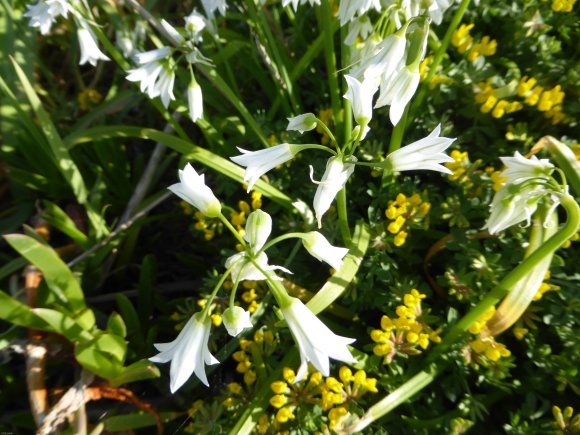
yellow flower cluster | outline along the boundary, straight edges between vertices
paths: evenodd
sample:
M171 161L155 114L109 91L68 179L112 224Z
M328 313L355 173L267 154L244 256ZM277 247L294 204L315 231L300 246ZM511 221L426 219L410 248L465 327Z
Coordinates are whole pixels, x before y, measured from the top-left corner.
M474 62L479 56L491 56L495 54L497 50L497 42L494 38L493 41L489 36L485 36L478 42L474 42L473 38L470 34L471 29L474 27L474 24L462 24L453 33L451 41L452 45L455 46L460 54L464 54L469 50L467 57L470 62Z
M392 319L384 314L381 319L381 329L372 330L370 335L372 339L376 344L373 349L374 354L384 358L383 362L387 364L391 363L397 353L403 353L409 355L416 355L421 353L420 348L424 350L428 347L430 342L439 343L441 340L439 336L440 330L434 331L426 324L419 320L422 313L421 300L427 296L414 289L409 293L404 295L403 300L403 304L396 308L397 319Z
M320 405L323 411L328 412L329 429L334 430L351 415L350 410L351 406L357 405L362 397L368 392L377 393L377 379L368 377L364 370L359 370L354 373L348 366L341 366L338 378L330 376L324 379L320 372L314 372L300 382L294 384L295 374L291 368L283 368L283 380L277 380L271 384L271 389L274 393L270 400L270 405L278 410L273 421L278 426L296 418L295 411L299 406L308 405ZM264 419L265 428L268 419Z
M475 99L476 103L481 104L480 109L480 113L491 113L494 118L498 119L502 117L506 114L512 113L520 110L523 108L523 104L518 101L508 101L504 99L501 99L496 96L496 92L491 83L491 79L486 80L488 81L478 83L475 87Z
M508 177L503 177L501 176L502 170L495 170L495 168L491 167L486 167L485 170L486 173L489 174L490 179L493 183L492 187L495 192L496 192L501 189Z
M240 350L235 352L232 356L234 360L238 363L236 367L236 372L243 374L244 383L249 386L253 384L256 380L256 374L253 363L252 358L253 355L259 355L260 358L267 359L274 351L277 343L276 338L272 332L268 330L259 330L255 332L253 341L244 339L240 339Z
M293 383L296 376L293 370L287 367L283 369L283 376L284 380L276 381L271 384L271 389L276 394L270 398L270 405L277 409L275 420L276 423L281 424L285 423L296 418L294 411L302 404L315 404L320 402L320 385L323 381L323 377L321 373L315 372L308 377L297 383Z
M544 278L544 281L540 286L537 292L533 298L533 301L537 301L541 299L546 292L551 291L558 291L561 289L560 286L546 282L551 278L551 272L547 271Z
M82 111L86 111L90 109L102 101L102 96L96 89L90 88L85 88L79 93L78 97L79 107Z
M520 80L516 88L516 94L524 99L524 103L530 106L535 106L539 111L544 113L546 118L550 119L553 125L560 124L566 117L562 108L562 103L566 94L561 90L561 86L557 85L550 89L544 89L544 87L537 85L537 81L534 77L523 76Z
M258 286L258 282L250 280L242 281L242 286L245 290L241 296L242 301L247 304L247 309L250 313L254 313L257 309L259 305L258 301L260 296L257 292Z
M553 0L552 3L552 10L556 12L563 12L568 13L572 11L576 0Z
M221 314L225 305L217 299L212 304L210 311L212 314L210 316L213 326L217 328L222 324L223 320ZM197 299L197 304L202 310L206 308L207 303L207 299L203 298L198 300ZM226 285L223 287L227 289ZM231 281L229 284L231 285Z
M208 241L213 239L216 234L221 234L223 231L223 224L219 220L211 218L207 218L202 212L196 211L194 215L196 219L194 226L195 229L204 233L204 238Z
M390 221L387 226L388 232L394 235L394 245L397 247L403 246L408 235L408 231L411 226L420 224L430 211L431 204L423 200L420 194L414 193L411 197L407 198L403 193L399 193L395 200L389 201L388 206L384 214Z
M445 75L434 74L431 80L428 85L431 90L443 83L451 83L454 81L448 77L444 76ZM420 76L420 80L422 81L426 78L430 65L433 60L432 56L427 56L420 64L419 68Z
M249 395L242 385L236 382L232 382L227 385L227 392L228 396L224 399L223 404L228 410L235 409L237 406L247 402L250 396Z
M238 202L239 211L232 210L230 214L230 221L243 236L244 226L247 217L252 210L260 209L262 206L262 194L256 191L252 191L251 196L251 207L247 202L242 200Z
M563 411L557 406L553 406L552 411L557 429L559 429L557 433L564 434L576 434L576 435L580 433L580 414L574 415L574 409L568 405Z
M487 334L486 328L486 324L495 314L495 307L492 306L476 321L470 326L469 331L471 334L480 334L476 339L471 341L470 346L472 352L466 354L467 362L470 362L474 364L481 363L485 365L490 361L495 362L499 361L502 357L507 357L511 355L511 353L504 344L496 342L494 337Z

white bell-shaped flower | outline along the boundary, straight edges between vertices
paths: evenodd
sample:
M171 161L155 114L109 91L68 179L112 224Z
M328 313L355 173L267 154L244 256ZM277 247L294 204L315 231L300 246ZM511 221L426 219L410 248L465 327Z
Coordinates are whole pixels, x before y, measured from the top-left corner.
M153 345L160 353L148 359L157 363L165 363L171 361L170 374L170 389L173 394L188 380L193 372L201 382L208 386L209 384L205 370L205 364L209 365L218 364L219 362L210 352L208 346L209 336L211 328L211 321L208 317L202 318L201 313L196 313L189 320L173 342L165 343L157 343Z
M168 189L190 204L197 208L200 212L209 217L218 217L221 213L221 206L220 202L215 196L212 191L205 183L203 174L198 174L192 166L188 163L183 170L179 170L178 173L181 182L172 185Z
M242 308L237 306L229 307L223 312L222 317L224 325L231 336L235 337L241 333L244 329L248 328L252 328L253 326L250 320L250 313Z

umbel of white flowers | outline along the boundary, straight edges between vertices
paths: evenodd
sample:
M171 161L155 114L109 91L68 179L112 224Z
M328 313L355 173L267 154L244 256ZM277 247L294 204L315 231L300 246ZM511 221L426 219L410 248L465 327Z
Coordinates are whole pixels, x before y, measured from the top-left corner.
M553 184L549 183L554 166L548 159L537 159L536 155L528 159L522 156L519 152L515 152L514 157L500 157L506 168L499 177L507 177L505 184L496 193L490 205L490 215L484 227L490 234L494 234L525 221L528 226L542 198L549 198L552 209L559 205L559 192L554 191Z

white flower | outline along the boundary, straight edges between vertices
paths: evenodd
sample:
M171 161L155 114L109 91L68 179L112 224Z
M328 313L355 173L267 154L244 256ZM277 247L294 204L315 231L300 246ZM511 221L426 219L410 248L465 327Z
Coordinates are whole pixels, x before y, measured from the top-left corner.
M260 251L271 234L272 226L272 220L269 214L259 209L249 214L246 223L246 232L244 239L248 242L251 252L256 253Z
M500 159L507 168L501 173L501 177L507 177L506 184L520 183L531 178L541 177L545 178L549 177L554 167L554 165L547 159L538 159L534 154L529 160L516 151L513 157L500 157Z
M163 104L167 109L170 100L175 99L173 92L173 88L175 77L174 69L169 63L171 60L171 50L168 46L150 51L136 54L135 59L140 66L139 68L129 70L127 80L135 82L140 82L140 88L141 92L146 92L151 99L160 96Z
M392 79L389 85L381 89L375 108L379 108L390 104L389 117L393 125L396 126L400 120L403 114L405 108L417 89L420 79L419 69L412 66L405 66L398 71Z
M248 280L266 280L267 278L260 269L267 271L280 270L291 274L292 272L282 266L272 265L268 265L268 258L265 252L260 252L270 235L272 227L272 221L270 216L261 210L256 210L248 216L245 229L246 231L244 238L248 243L249 247L248 251L238 253L233 255L227 259L225 265L227 269L233 266L231 273L233 282Z
M211 19L214 15L214 13L217 9L223 17L225 14L227 8L227 5L225 0L202 0L202 4L207 16Z
M192 13L184 18L185 22L185 29L186 31L194 41L196 43L201 42L202 40L201 33L206 26L206 22L204 17L200 14L193 10Z
M305 113L295 117L287 118L289 122L287 128L288 131L292 130L299 131L301 134L307 131L313 130L317 124L316 116L311 113Z
M348 22L354 20L356 16L361 16L365 14L373 6L377 11L381 10L380 0L340 0L339 8L338 13L340 20L341 27L345 25Z
M192 166L188 163L183 170L178 171L181 182L172 185L168 189L190 204L197 208L200 212L209 217L218 217L221 213L221 205L219 201L215 196L210 188L205 185L203 174L199 175Z
M542 196L548 193L543 186L530 184L524 185L520 185L506 184L496 193L490 206L490 215L483 229L487 229L491 235L525 221L529 224L532 216L537 209L538 203ZM552 199L557 206L558 200L556 196L552 194Z
M161 25L174 46L180 46L184 41L184 39L178 31L170 24L165 20L163 18L160 22Z
M244 182L248 183L248 187L247 191L249 192L258 179L267 172L277 166L286 162L294 157L300 148L295 146L285 143L269 148L257 151L248 151L238 147L242 155L229 158L239 165L246 167L244 178Z
M337 271L341 268L344 256L350 251L346 248L336 247L331 245L328 241L320 232L313 231L306 234L304 239L302 239L303 246L308 250L310 254L319 260L325 262Z
M201 313L197 313L192 316L174 341L167 343L157 343L153 345L160 353L153 357L149 358L150 361L158 363L165 363L171 361L170 376L170 389L173 394L176 391L188 380L193 372L199 379L199 380L207 386L209 385L205 371L205 364L210 365L217 364L220 362L209 352L208 345L211 323L209 316L202 320Z
M310 175L313 182L318 185L313 202L313 206L318 224L320 229L322 216L326 213L337 194L344 186L350 176L354 171L355 167L354 163L357 159L353 156L347 162L343 162L342 157L330 157L327 163L325 172L320 182L313 180L313 167L310 165Z
M253 326L250 320L250 313L242 308L237 306L232 307L228 307L223 313L222 317L224 325L231 336L235 337L241 333L244 329L248 328L252 328Z
M66 17L69 12L73 11L72 7L67 0L39 0L35 5L27 4L27 10L23 15L31 20L30 21L29 26L39 28L42 35L46 35L50 30L52 25L60 15Z
M270 271L279 270L292 275L291 271L281 266L268 264L268 258L265 252L262 252L258 255L254 257L254 262L257 263L260 269L251 261L246 252L240 252L229 257L225 263L226 268L228 268L237 262L231 272L232 282L248 280L255 281L265 280L268 278L259 270ZM273 277L273 279L281 279L278 277Z
M109 59L99 48L95 40L95 37L92 32L84 23L80 23L77 32L81 54L79 64L82 65L88 62L94 67L100 59L104 61L109 60Z
M410 170L431 170L451 174L452 171L440 164L444 162L453 162L454 159L443 153L453 142L455 138L438 137L442 129L440 123L428 136L413 143L397 150L387 156L387 161L390 163L392 170L398 172Z
M348 46L354 45L359 36L364 41L372 31L373 27L371 22L367 15L363 15L365 16L360 17L353 21L349 25L349 31L343 43Z
M312 6L316 5L320 5L320 0L286 0L282 0L282 6L285 7L291 3L294 10L296 11L298 7L299 4L306 4L307 1Z
M190 117L193 122L203 118L203 99L201 87L193 77L188 87L187 94L188 104Z
M325 377L329 376L329 358L349 363L355 363L356 361L347 346L356 340L336 335L322 322L297 298L288 297L281 305L280 308L294 338L298 345L301 359L301 364L296 376L294 383L298 382L303 379L307 372L307 363L311 362L316 369L322 373Z
M344 97L346 99L350 101L354 117L357 123L361 126L367 126L372 117L372 102L374 94L377 90L377 86L370 80L363 80L362 83L352 76L344 75L346 82L347 80L348 89Z

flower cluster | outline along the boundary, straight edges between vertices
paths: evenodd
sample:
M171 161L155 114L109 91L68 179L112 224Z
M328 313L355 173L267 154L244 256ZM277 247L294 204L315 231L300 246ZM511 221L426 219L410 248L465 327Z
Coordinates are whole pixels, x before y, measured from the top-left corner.
M389 221L387 227L387 231L394 236L393 244L397 247L404 245L408 235L410 228L420 226L423 221L429 213L431 206L429 202L423 200L420 194L415 193L408 198L403 193L399 193L395 200L389 201L387 209L385 211L385 215Z
M551 120L552 124L558 124L562 122L566 119L562 106L565 95L560 85L556 85L550 89L546 89L538 84L536 78L525 76L520 79L516 88L516 94L524 99L524 103L529 106L535 106L537 110L543 113L545 117Z
M233 353L233 359L237 362L236 371L243 375L243 381L246 386L250 386L254 384L256 380L256 373L252 356L254 354L266 359L272 355L275 350L277 344L277 340L274 334L269 330L259 330L254 333L253 341L245 339L240 339L240 350Z
M440 330L434 330L420 319L422 314L421 302L426 296L414 288L410 293L405 294L403 298L403 305L398 306L396 309L397 318L391 318L384 314L381 319L381 329L376 329L372 330L370 335L372 340L377 343L373 348L373 353L378 356L383 358L383 364L390 364L398 353L409 355L417 355L421 353L421 349L427 349L430 342L438 343L442 340L439 336Z
M287 367L283 369L283 380L276 381L271 384L271 389L276 394L270 398L270 405L277 409L275 420L276 424L282 424L287 422L296 418L295 412L298 407L302 405L308 404L312 405L320 402L320 385L323 381L323 377L321 373L316 371L298 381L295 372L291 369Z
M456 47L459 53L463 54L467 53L467 57L470 62L474 62L481 56L491 56L495 54L497 49L497 41L485 35L480 41L476 42L470 34L471 28L472 30L475 24L461 24L458 29L455 30L452 36L451 44Z
M567 13L572 12L573 9L576 2L576 0L553 0L552 3L552 10L555 12L562 12Z
M538 289L537 293L535 295L532 300L535 301L541 300L543 296L546 292L553 291L558 291L561 289L560 286L547 282L551 277L551 272L547 270L544 280Z
M469 345L471 352L465 351L466 362L471 363L477 366L479 364L488 365L490 362L495 363L503 357L507 357L511 355L510 351L503 344L496 342L495 338L488 333L486 325L488 321L494 317L496 309L492 306L476 321L469 327L469 332L477 336L477 338L471 341Z
M498 119L508 114L519 111L523 108L523 104L518 101L509 101L504 97L500 98L498 95L502 92L494 88L491 83L493 81L489 78L487 81L476 84L474 88L476 103L481 104L480 109L480 113L491 113L492 117Z

